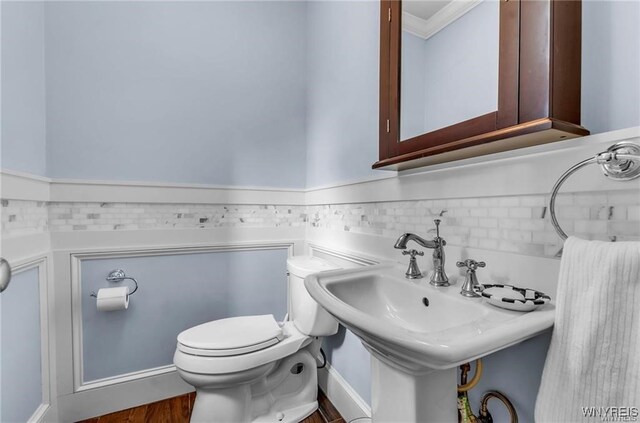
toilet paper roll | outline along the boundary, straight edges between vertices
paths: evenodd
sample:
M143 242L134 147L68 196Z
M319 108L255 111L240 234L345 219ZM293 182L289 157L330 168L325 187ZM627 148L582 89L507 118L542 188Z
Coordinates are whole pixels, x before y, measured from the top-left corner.
M97 309L100 311L114 311L127 309L129 304L129 288L125 286L125 287L108 288L100 289L97 295Z

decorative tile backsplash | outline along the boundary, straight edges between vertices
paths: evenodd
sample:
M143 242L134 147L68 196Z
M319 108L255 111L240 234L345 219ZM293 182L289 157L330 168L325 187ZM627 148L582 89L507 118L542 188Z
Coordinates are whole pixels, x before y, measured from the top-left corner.
M550 223L546 195L524 195L471 198L302 206L116 203L72 203L2 200L2 236L17 236L35 232L97 231L237 227L308 227L330 231L359 233L394 238L405 232L413 232L428 238L433 231L433 219L441 218L441 234L449 244L548 257L557 256L562 244ZM567 233L589 239L625 241L640 240L640 197L637 190L560 194L556 202L556 213L562 227Z
M46 232L48 229L48 204L44 202L13 200L2 199L0 206L0 219L2 227L2 236L15 236Z
M160 204L126 203L49 203L49 223L52 232L73 231L160 229L179 229L229 227L268 227L303 226L306 219L305 206L241 205Z
M441 219L441 235L450 244L539 256L553 257L557 255L563 243L553 228L548 215L547 197L542 195L523 196L513 196L371 203L310 206L307 211L311 227L337 231L346 231L394 238L405 232L414 232L425 237L434 231L433 219ZM561 194L556 199L556 215L565 232L587 239L608 240L640 240L640 197L637 190L608 192Z

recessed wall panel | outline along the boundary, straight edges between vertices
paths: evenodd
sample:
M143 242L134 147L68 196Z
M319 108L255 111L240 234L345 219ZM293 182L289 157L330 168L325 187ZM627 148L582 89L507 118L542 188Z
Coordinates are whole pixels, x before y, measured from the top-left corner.
M0 422L27 422L42 403L41 331L39 277L39 271L36 267L14 274L10 285L0 296Z
M287 293L286 262L288 252L286 248L263 250L251 250L82 260L81 268L82 339L83 381L88 382L172 364L177 335L183 330L215 319L252 314L273 314L278 321L286 315ZM140 289L131 296L128 309L110 312L98 311L95 298L90 297L90 292L121 285L104 280L112 269L123 269L128 276L136 277ZM134 286L130 280L121 283Z

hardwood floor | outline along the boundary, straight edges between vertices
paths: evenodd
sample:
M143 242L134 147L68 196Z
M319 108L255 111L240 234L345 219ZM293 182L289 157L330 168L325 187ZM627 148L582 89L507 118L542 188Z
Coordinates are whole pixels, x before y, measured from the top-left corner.
M188 423L195 398L195 393L190 393L177 397L171 398L161 401L140 406L85 420L78 423ZM301 423L345 423L345 421L322 391L318 389L318 397L319 409L310 416L303 420Z

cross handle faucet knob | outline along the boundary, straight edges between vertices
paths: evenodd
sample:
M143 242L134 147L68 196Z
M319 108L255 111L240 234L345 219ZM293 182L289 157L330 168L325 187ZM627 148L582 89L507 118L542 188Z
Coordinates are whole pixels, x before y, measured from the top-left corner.
M481 296L475 291L482 288L479 283L475 272L478 267L484 267L486 266L485 262L478 262L472 259L468 259L464 261L459 261L455 264L460 268L465 267L467 268L465 281L461 289L460 294L466 297L471 298L476 298Z
M412 260L414 258L415 258L416 255L420 256L424 256L424 252L422 251L418 251L414 249L409 249L411 250L403 250L402 253L404 255L411 255Z
M464 261L459 261L456 263L457 267L465 267L469 270L471 271L475 271L478 267L484 268L487 264L484 262L478 262L472 259L468 259Z

